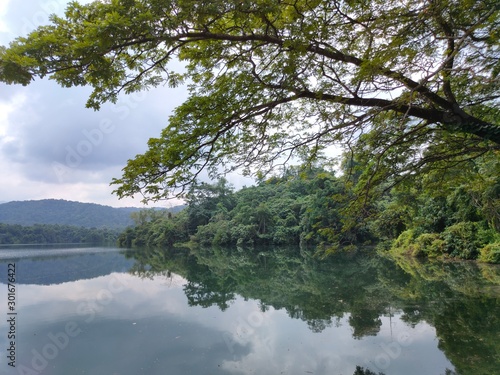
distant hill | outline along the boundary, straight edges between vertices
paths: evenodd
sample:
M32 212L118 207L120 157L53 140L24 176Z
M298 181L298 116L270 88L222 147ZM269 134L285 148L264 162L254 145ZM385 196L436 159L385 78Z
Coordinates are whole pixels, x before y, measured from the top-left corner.
M56 224L78 226L90 228L94 227L99 228L105 227L117 229L124 228L133 224L130 214L135 211L139 211L141 209L132 207L122 208L117 208L91 203L84 203L72 201L49 199L44 200L20 201L14 201L0 204L0 223L26 225L41 224ZM175 207L170 210L176 212L180 208Z

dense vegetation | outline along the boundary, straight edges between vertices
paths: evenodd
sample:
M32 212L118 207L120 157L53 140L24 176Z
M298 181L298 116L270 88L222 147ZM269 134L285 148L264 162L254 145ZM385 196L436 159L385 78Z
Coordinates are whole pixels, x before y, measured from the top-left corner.
M289 245L323 245L360 243L373 240L368 231L358 227L348 230L341 229L340 211L346 206L348 196L342 181L330 173L319 169L308 171L292 168L283 176L262 181L256 186L247 187L235 192L224 178L213 184L202 183L193 186L186 197L187 208L176 215L164 214L156 212L144 213L137 226L129 229L120 236L119 243L123 246L170 246L178 242L191 241L203 246L218 245L222 246Z
M499 154L495 153L464 163L459 163L453 168L445 168L423 174L420 178L413 180L411 184L405 184L391 189L390 200L381 200L378 204L377 222L381 223L383 228L391 228L390 222L400 225L400 230L396 232L378 231L381 237L386 236L390 241L398 233L403 230L391 245L392 251L408 253L415 256L438 257L443 255L464 259L478 259L485 262L500 263L500 165Z
M494 263L500 263L500 182L497 178L500 164L496 158L484 158L480 163L460 164L456 168L444 170L437 174L428 173L411 185L392 186L374 202L362 204L353 187L363 176L363 163L344 162L344 175L340 177L321 168L290 168L281 176L259 181L257 185L234 191L224 178L213 184L202 183L193 186L187 195L187 208L176 215L153 212L144 212L136 227L127 229L119 238L120 246L153 246L164 247L187 241L202 246L233 246L248 247L270 245L299 245L303 248L311 248L317 255L326 255L337 250L369 245L397 253L406 253L416 256L473 259ZM439 190L434 187L438 182L447 188ZM448 182L444 185L438 179L444 179Z
M85 203L63 200L47 199L34 201L16 201L0 204L0 244L91 243L106 243L115 244L120 232L137 222L141 221L140 217L147 215L154 215L153 211L157 211L156 215L162 215L161 211L173 213L183 210L184 206L177 206L167 209L153 209L142 211L138 208L133 207L125 208L116 208L90 203Z
M86 106L97 109L105 102L115 102L121 93L130 93L166 84L174 87L186 83L189 96L173 113L161 134L149 140L147 151L128 161L121 178L113 180L119 197L133 196L139 193L146 199L154 200L185 192L203 171L214 177L237 166L250 175L268 171L293 157L317 161L331 145L342 146L346 151L371 158L366 180L360 186L367 192L391 179L401 180L409 176L498 152L500 143L499 80L499 0L468 0L274 1L215 0L204 2L188 0L109 0L84 3L70 2L64 15L51 17L50 22L0 48L0 82L28 85L34 79L48 76L64 87L88 85L93 89Z
M32 226L24 226L16 224L6 224L0 223L0 245L11 244L42 244L71 243L115 244L120 231L116 229L100 228L88 228L65 225L49 224L36 224Z
M133 224L133 220L129 217L131 213L140 209L136 208L117 208L91 203L84 203L72 201L49 199L44 200L16 201L0 204L0 223L25 225L42 224L55 224L77 226L92 228L90 227L124 228Z
M189 96L173 113L161 135L148 141L148 150L127 162L121 178L112 180L119 198L141 194L146 201L178 196L187 197L189 209L169 219L155 212L135 229L129 229L120 241L124 245L166 245L189 240L205 245L319 244L322 251L369 243L416 255L453 257L498 262L500 257L500 211L499 152L500 148L499 103L499 9L497 0L388 1L258 1L115 0L70 3L64 15L50 17L50 22L0 48L0 82L28 85L35 78L49 76L64 87L88 85L94 88L86 105L97 110L107 101L116 102L120 93L131 93L167 83L173 87L186 83ZM287 174L234 194L223 181L215 185L197 184L197 179L203 171L213 178L236 168L256 177L266 175L293 158L312 164L327 159L330 146L341 146L353 161L345 165L345 180L317 171ZM181 61L178 71L168 62Z

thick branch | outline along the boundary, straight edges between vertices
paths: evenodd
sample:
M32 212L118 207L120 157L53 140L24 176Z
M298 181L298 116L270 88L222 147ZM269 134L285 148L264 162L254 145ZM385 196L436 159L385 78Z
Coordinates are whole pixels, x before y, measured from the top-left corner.
M492 141L500 145L500 127L469 115L456 106L453 111L446 111L434 109L430 109L398 103L399 102L377 98L350 98L326 94L320 94L308 91L303 91L297 96L305 98L325 100L337 103L355 106L380 108L381 111L393 111L425 120L431 123L441 123L448 130L452 132L460 132L477 136L483 139Z

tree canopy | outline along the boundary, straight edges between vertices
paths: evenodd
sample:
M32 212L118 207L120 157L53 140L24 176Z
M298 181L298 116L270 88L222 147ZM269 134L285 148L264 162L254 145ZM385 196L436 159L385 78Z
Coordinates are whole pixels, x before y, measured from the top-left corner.
M86 105L97 110L105 101L115 101L121 92L129 93L164 84L175 86L185 83L189 89L189 98L174 111L160 137L149 139L149 150L129 161L121 178L113 180L119 197L142 193L146 200L164 198L185 191L204 169L212 176L238 168L249 174L265 173L295 157L310 162L326 155L327 148L333 145L342 146L365 164L358 182L364 190L391 180L392 184L427 168L443 168L487 154L497 155L500 143L499 82L500 7L497 0L330 0L262 0L258 1L236 0L105 0L82 5L72 1L63 17L52 16L50 25L44 26L0 49L0 81L27 85L35 77L49 76L65 87L89 85L94 89ZM171 72L169 64L174 58L183 61L186 69Z
M73 243L102 244L111 244L116 243L120 233L116 228L112 229L108 228L89 228L70 225L48 224L36 224L29 226L25 226L17 224L10 224L0 223L0 245L39 244L69 244Z
M498 228L500 221L500 182L489 182L487 176L482 176L480 190L477 180L467 185L455 183L446 190L423 188L424 184L417 180L413 189L395 189L369 203L370 217L366 220L354 221L351 205L354 195L348 181L322 169L289 168L285 175L268 179L255 186L246 187L234 192L223 178L214 184L194 184L186 195L187 207L176 215L166 211L148 210L138 213L135 227L129 228L119 236L118 245L125 247L173 248L179 246L188 246L195 249L212 247L267 252L273 247L284 247L312 254L316 257L325 258L336 252L348 252L369 247L398 257L402 254L425 258L477 259L482 262L500 263L500 232Z

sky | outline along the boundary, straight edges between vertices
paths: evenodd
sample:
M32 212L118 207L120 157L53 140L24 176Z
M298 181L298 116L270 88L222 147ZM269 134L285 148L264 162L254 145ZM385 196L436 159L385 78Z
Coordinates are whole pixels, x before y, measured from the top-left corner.
M188 97L185 86L172 89L165 86L128 96L122 96L116 104L105 104L98 112L84 107L91 90L85 87L63 88L49 79L37 80L25 87L0 83L0 172L1 176L0 193L0 202L47 199L61 199L102 204L115 207L132 206L142 206L140 197L119 200L111 191L115 188L109 185L112 179L121 177L121 170L129 159L147 150L148 138L160 136L161 129L165 127L172 110ZM62 14L69 0L0 0L0 45L6 45L16 37L23 36L36 27L47 23L50 13ZM178 201L164 201L148 205L168 207L181 203ZM241 187L243 179L236 175L227 178L236 187Z

